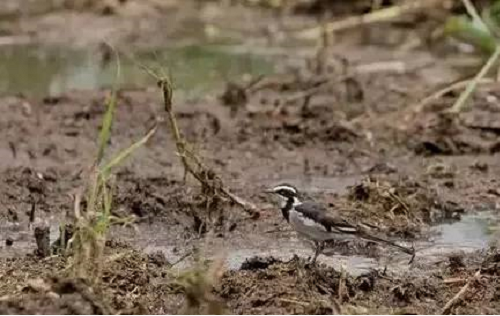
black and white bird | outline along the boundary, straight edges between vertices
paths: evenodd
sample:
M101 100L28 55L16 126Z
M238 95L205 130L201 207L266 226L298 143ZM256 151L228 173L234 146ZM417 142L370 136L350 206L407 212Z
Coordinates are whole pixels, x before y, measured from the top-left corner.
M415 254L415 250L402 246L398 245L390 241L369 234L360 226L353 225L342 219L329 215L325 208L321 205L313 202L306 201L302 202L299 198L299 192L294 186L287 184L280 184L264 192L276 195L281 199L281 207L282 215L297 233L313 241L316 247L312 263L315 263L318 256L324 251L325 242L333 240L338 241L342 241L354 239L360 239L389 245L398 249L408 254L412 255L412 261Z

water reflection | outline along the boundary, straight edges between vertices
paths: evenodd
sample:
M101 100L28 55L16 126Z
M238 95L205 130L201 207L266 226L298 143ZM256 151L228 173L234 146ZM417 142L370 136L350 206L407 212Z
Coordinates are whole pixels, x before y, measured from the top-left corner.
M107 55L101 51L74 51L56 47L44 48L29 46L5 46L0 48L0 94L10 94L21 93L35 97L60 94L72 89L95 89L103 87L109 87L115 83L115 62L104 62L103 57ZM252 55L242 54L232 54L219 47L196 45L161 50L136 54L133 61L125 57L121 58L121 84L125 86L142 87L154 83L152 79L138 64L156 68L161 68L173 76L176 87L181 94L188 97L200 95L221 87L226 80L236 79L244 74L258 75L270 73L272 69L272 64L263 59Z
M491 227L496 221L496 216L490 212L481 212L483 213L469 214L462 216L461 220L453 223L447 223L438 225L433 229L440 235L434 240L435 246L440 246L454 248L467 247L480 249L487 247L492 235Z

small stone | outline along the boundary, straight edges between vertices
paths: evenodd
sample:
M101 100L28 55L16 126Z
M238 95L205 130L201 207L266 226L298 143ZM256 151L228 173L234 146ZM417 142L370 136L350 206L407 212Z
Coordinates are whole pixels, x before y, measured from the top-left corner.
M11 246L14 244L14 240L13 239L9 237L8 239L7 237L5 244L10 247Z
M498 102L498 98L496 96L489 94L491 95L487 95L486 97L486 101L489 103L493 103L494 104Z
M470 168L483 172L487 172L489 168L488 164L483 162L477 161L475 161L470 167Z
M455 184L453 180L446 180L448 181L444 181L443 184L445 187L450 188L454 188L455 186Z
M27 283L28 286L32 291L40 293L45 293L50 291L51 289L50 285L46 283L43 279L39 278L37 279L29 280Z

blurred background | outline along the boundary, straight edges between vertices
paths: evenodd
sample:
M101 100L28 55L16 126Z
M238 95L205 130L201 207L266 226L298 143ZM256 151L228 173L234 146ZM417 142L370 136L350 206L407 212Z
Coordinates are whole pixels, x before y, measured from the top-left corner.
M495 47L495 41L490 34L464 15L466 11L460 1L354 0L350 1L328 0L140 0L5 0L0 3L0 94L22 93L34 96L56 95L75 88L92 89L108 86L116 79L110 62L114 57L111 47L122 52L122 85L130 87L145 86L149 76L137 65L168 68L175 76L180 95L195 97L221 86L221 82L274 72L285 64L273 61L298 59L314 53L318 46L318 26L327 21L341 21L334 25L335 32L330 32L332 49L341 52L343 47L361 44L408 51L424 47L462 70L475 69L481 64L476 55L461 56L454 53L487 52L491 54ZM488 13L489 21L495 24L496 1L473 1L480 11ZM369 15L368 23L354 20L363 15ZM455 54L445 59L451 51Z

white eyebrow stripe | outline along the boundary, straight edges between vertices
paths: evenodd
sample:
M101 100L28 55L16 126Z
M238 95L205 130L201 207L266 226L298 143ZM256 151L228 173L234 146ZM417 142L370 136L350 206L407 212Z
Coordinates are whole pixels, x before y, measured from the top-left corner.
M296 195L297 191L295 188L289 186L283 185L275 187L274 187L273 191L277 192L278 191L282 189L289 190L293 191Z

